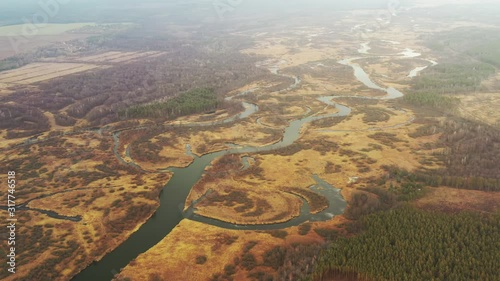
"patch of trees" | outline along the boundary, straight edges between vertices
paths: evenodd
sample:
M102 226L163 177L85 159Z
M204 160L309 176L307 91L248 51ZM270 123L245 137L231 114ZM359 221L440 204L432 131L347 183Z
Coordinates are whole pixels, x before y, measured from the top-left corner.
M341 165L337 165L330 161L327 161L326 165L325 166L325 170L324 168L325 173L331 174L332 173L340 173L342 171L342 167Z
M239 264L245 269L249 271L256 267L257 266L257 262L254 255L249 251L254 248L258 243L259 242L253 241L249 241L245 246L243 250L243 254L241 260Z
M202 256L197 256L196 259L196 264L197 264L201 265L206 263L207 259L208 258L204 255Z
M273 268L275 270L277 270L284 264L286 252L286 248L279 246L277 246L272 249L264 253L263 260L263 265L266 266Z
M397 196L393 193L384 188L372 187L371 188L363 189L354 193L344 214L345 217L352 220L357 220L366 215L380 211L387 210L393 207L397 204Z
M382 144L390 147L394 149L397 147L393 144L395 143L399 143L404 142L402 143L408 142L398 138L396 134L389 133L385 132L378 132L367 136L370 138L378 141Z
M324 245L320 244L303 244L295 243L287 247L283 257L283 261L282 265L277 271L276 276L274 280L301 280L302 277L312 273L313 271L314 265L319 257L320 252Z
M255 268L257 264L257 262L254 255L250 253L244 253L241 260L241 266L245 269L249 271Z
M341 235L339 231L340 230L325 228L317 228L313 230L324 239L327 241L331 241L337 239Z
M310 223L304 223L300 225L299 225L298 229L298 233L301 235L307 235L309 232L311 228L312 227Z
M0 72L3 71L14 69L22 66L26 64L28 62L23 61L20 56L14 56L16 57L11 57L1 60L0 61Z
M130 145L130 154L132 158L138 161L146 162L157 163L168 161L166 157L159 155L163 147L158 144L152 142L147 138L141 138L131 144Z
M365 106L365 107L360 108L359 111L363 113L363 122L370 123L380 122L384 122L389 121L390 117L396 115L393 112L382 108L372 107Z
M232 190L224 195L220 194L216 191L213 192L207 196L206 202L218 203L222 204L227 207L234 207L234 210L239 213L244 213L254 208L255 204L253 200L249 198L246 192L237 190Z
M285 239L287 237L288 233L287 231L283 230L269 230L271 231L267 231L267 233L276 238Z
M76 118L82 118L86 116L91 110L105 103L106 99L107 101L109 97L110 96L102 92L102 94L85 98L75 103L68 107L65 112L70 116Z
M57 238L54 235L53 227L38 225L31 225L27 222L32 219L27 212L18 212L18 220L22 222L25 226L21 232L16 237L16 263L23 264L28 264L35 260L52 247L51 256L45 259L40 259L38 264L32 268L25 274L18 272L13 280L31 280L36 281L55 280L61 277L60 272L54 270L55 267L74 255L86 257L85 253L79 249L78 245L75 241L71 240ZM5 271L0 273L0 278L6 278L10 272ZM66 232L62 229L62 237L68 236L70 233ZM0 253L7 255L2 246Z
M294 155L294 154L308 148L303 145L305 144L297 143L293 143L293 144L271 151L266 151L258 153L264 155L274 154L272 155L289 156Z
M346 120L346 117L328 117L330 118L325 118L313 121L311 124L316 127L323 128L329 128L339 124L343 121Z
M67 115L68 114L62 113L57 113L59 114L54 114L55 123L60 126L64 126L68 127L73 126L76 124L76 119Z
M253 211L245 213L241 216L246 217L256 217L260 216L264 214L268 211L272 210L272 206L268 203L268 201L264 199L258 198L256 201L255 207Z
M117 203L117 209L122 209L125 205L129 205L128 206L126 213L123 217L112 220L106 221L106 226L107 232L112 233L122 233L125 231L133 229L137 224L139 222L150 216L157 208L153 204L147 205L146 204L136 205L130 205L132 198L129 200Z
M248 251L244 250L241 258L237 257L234 264L235 268L239 266L243 269L250 271L247 276L251 280L273 281L274 280L301 280L302 277L313 272L313 265L317 260L320 252L323 247L321 244L304 244L294 243L286 247L277 246L265 252L262 257L262 261L260 264L253 254ZM226 273L213 275L211 280L228 280L228 275ZM265 273L270 270L258 270L257 267L266 267L274 269L277 273L273 274Z
M323 196L313 191L308 189L294 188L290 188L286 190L301 197L305 198L309 205L310 205L311 211L312 213L316 213L320 212L325 209L328 208L329 204L327 199Z
M0 129L8 131L6 138L15 138L26 137L41 133L50 127L48 120L44 114L39 109L29 106L25 106L13 104L0 104Z
M155 102L147 104L130 107L121 112L120 111L120 116L127 118L162 118L173 119L180 116L213 111L219 108L223 102L218 98L213 89L200 88L202 89L195 89L179 95L164 102Z
M385 212L381 212L364 217L362 222L366 230L357 236L349 238L340 238L332 242L321 254L317 261L313 273L302 280L328 280L340 273L354 273L359 280L497 280L498 256L498 250L491 246L497 244L498 235L494 235L500 230L500 216L496 215L487 216L471 213L462 213L454 215L417 210L411 207L406 206Z

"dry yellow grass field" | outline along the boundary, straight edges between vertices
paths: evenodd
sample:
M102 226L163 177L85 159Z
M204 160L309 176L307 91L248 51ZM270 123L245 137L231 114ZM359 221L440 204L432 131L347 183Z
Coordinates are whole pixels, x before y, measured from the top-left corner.
M500 111L497 109L500 108L500 93L475 93L468 95L463 95L459 96L461 103L460 111L465 118L486 123L487 124L495 126L500 126Z

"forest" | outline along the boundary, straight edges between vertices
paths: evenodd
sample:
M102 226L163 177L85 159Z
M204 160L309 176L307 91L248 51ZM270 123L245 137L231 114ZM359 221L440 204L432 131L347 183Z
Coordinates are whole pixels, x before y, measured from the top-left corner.
M450 31L440 32L432 35L427 38L427 46L442 55L447 56L451 53L461 54L462 56L471 57L484 63L492 65L496 67L500 67L500 35L497 30L488 28L468 27L462 27Z
M8 131L7 132L6 138L15 138L26 137L37 134L49 129L49 122L43 113L39 109L29 106L17 106L9 104L0 104L0 129Z
M235 47L226 47L236 39L229 36L217 43L201 41L203 43L192 44L190 39L185 39L186 46L181 46L182 40L178 40L173 43L165 43L168 36L159 36L154 38L140 37L136 34L120 33L116 38L130 49L140 51L162 50L168 53L158 57L135 62L117 64L112 67L62 77L37 84L37 87L21 89L8 96L0 97L0 104L10 104L12 114L2 115L1 124L18 124L21 119L31 120L33 111L25 108L35 108L42 120L47 119L38 113L48 111L54 114L56 124L62 126L72 126L81 119L90 127L105 125L120 120L120 113L126 109L139 110L144 107L132 107L139 104L146 104L159 100L167 100L194 89L203 88L211 88L220 100L224 95L252 81L274 77L270 73L255 66L256 58L239 53ZM36 121L23 136L27 136L47 130L46 122L42 123ZM88 50L111 50L116 42L103 41L99 46L88 47ZM180 112L169 112L169 117L195 112L185 102ZM200 108L201 101L195 106L201 111L214 110L220 103L211 101L210 105ZM16 133L10 132L11 137L16 137ZM13 131L15 127L4 128ZM142 115L137 112L131 114Z
M500 218L499 214L490 216L471 213L463 213L451 215L418 210L408 206L366 216L362 220L364 231L359 235L349 238L339 238L331 243L319 256L313 274L302 280L328 280L339 273L347 274L362 280L392 280L396 281L407 280L497 280L498 274L497 270L500 266L500 254L494 245L498 245L498 233L500 233Z
M420 169L416 173L425 184L433 186L444 185L457 188L474 189L486 191L500 191L500 173L498 172L500 168L500 131L493 127L456 117L450 117L445 121L436 121L426 120L427 124L423 125L419 130L409 136L417 138L422 136L440 134L438 141L435 144L428 147L422 147L423 150L429 149L440 148L442 151L433 153L434 161L441 162L443 167L439 169Z
M447 111L456 109L460 103L460 99L452 97L439 94L432 92L425 92L419 93L413 92L405 95L403 98L404 101L412 105L419 106L428 107L440 110Z
M481 82L492 75L495 74L496 70L492 65L482 62L468 62L465 58L465 62L459 63L450 62L441 64L430 68L414 79L411 89L411 93L415 93L420 94L424 93L447 94L452 94L471 93L479 91L481 88Z
M162 118L173 119L177 117L196 113L200 113L214 111L220 107L223 102L218 98L213 89L200 88L202 89L195 89L181 94L173 98L163 102L155 102L144 105L139 105L130 107L119 113L119 115L125 118Z

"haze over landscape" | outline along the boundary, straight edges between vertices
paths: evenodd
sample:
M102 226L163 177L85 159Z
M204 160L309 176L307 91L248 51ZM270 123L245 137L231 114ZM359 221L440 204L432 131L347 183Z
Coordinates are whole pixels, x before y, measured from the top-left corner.
M500 227L500 3L495 1L366 0L362 1L292 0L199 0L121 0L5 0L0 2L0 152L2 195L0 218L7 232L0 234L0 256L4 257L1 281L211 281L236 280L263 281L498 280Z

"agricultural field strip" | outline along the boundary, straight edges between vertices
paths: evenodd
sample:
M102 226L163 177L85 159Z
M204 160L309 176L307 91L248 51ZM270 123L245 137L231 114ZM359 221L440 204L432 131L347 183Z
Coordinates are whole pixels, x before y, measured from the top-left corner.
M111 51L113 52L108 52L96 55L88 56L87 57L75 58L75 61L94 61L98 60L102 58L110 57L118 55L123 54L123 52L119 52Z
M67 63L62 64L60 63L48 63L50 64L45 64L43 68L38 68L33 71L25 71L24 69L20 69L16 75L9 75L8 77L4 77L0 73L0 81L6 83L20 81L31 78L36 77L43 75L65 70L73 69L87 64Z
M140 58L148 57L149 55L145 53L134 53L132 54L116 58L107 61L110 62L116 63L120 62L129 61Z
M85 68L83 71L98 67L98 65L92 64L89 65L88 57L83 59L86 63L64 62L40 63L36 63L36 65L22 68L2 74L0 74L0 82L7 83L18 83L29 79L60 72L72 69ZM151 56L157 56L163 54L162 52L146 52L142 53L132 52L123 53L113 54L106 56L106 60L101 61L105 63L114 63L130 61ZM51 67L56 69L56 71L46 73L46 67ZM26 73L26 70L37 70L35 71ZM68 69L67 66L75 66ZM40 75L41 71L44 73ZM24 79L17 79L21 77ZM43 79L42 81L47 79Z
M135 55L137 58L150 56L153 55L157 55L159 52L160 54L163 52L151 51L149 52L108 52L103 54L91 56L80 58L75 59L75 61L80 62L113 62L113 60L122 59L120 58L130 57Z
M68 57L57 59L45 59L35 63L23 67L22 70L26 70L38 68L45 66L50 63L55 64L88 64L105 65L122 62L130 62L135 61L142 58L152 58L160 56L166 53L164 52L151 51L147 52L119 52L114 52L105 56L101 57L102 55L91 56L93 59L88 59L91 57L76 58ZM21 69L16 69L14 70L6 71L0 74L0 80L3 73L6 77L10 77L14 75L19 75L18 73Z
M114 63L134 61L134 60L142 58L146 58L154 55L158 55L158 53L163 54L160 52L147 52L139 53L133 52L135 53L130 53L123 56L121 56L114 58L108 59L106 62Z
M18 83L22 81L41 76L72 69L76 69L90 64L90 70L99 66L91 63L93 62L88 60L90 58L99 58L97 59L106 58L101 62L106 63L114 63L125 62L152 56L152 57L162 55L162 52L143 52L145 53L129 52L125 53L111 52L114 54L109 54L103 57L101 55L88 57L66 62L47 62L35 63L19 69L4 72L0 74L0 82L5 83ZM96 63L101 61L93 60ZM67 67L71 65L71 69ZM47 68L51 69L47 72ZM80 63L80 61L84 62L86 63ZM57 70L51 72L50 70ZM88 70L86 69L81 71Z
M72 63L85 64L108 65L123 62L133 62L138 60L142 58L153 58L165 54L164 52L158 52L153 51L149 52L145 52L141 53L132 52L116 54L104 57L106 59L99 58L92 60L87 60L86 57L80 59L78 58L66 58L55 60L43 60L43 63Z
M35 77L34 77L17 82L19 84L25 84L27 85L35 83L52 79L60 77L77 73L83 72L94 69L98 68L102 68L105 66L94 65L90 65L86 64L76 68L64 70Z
M20 68L6 71L0 72L0 80L4 78L9 78L15 76L20 75L20 72L26 71L35 69L37 70L42 67L46 66L46 64L44 63L34 63L22 67Z
M85 71L101 67L98 65L80 64L80 65L70 68L63 69L55 71L34 75L36 76L25 77L22 79L14 79L0 80L0 83L11 84L29 84L47 80L67 75Z
M111 55L93 59L94 60L84 60L86 61L90 61L106 63L118 58L125 57L132 55L137 54L137 52L122 52L120 53Z
M5 83L15 83L24 81L30 79L61 72L65 71L78 69L86 66L90 66L87 64L65 64L64 67L52 68L50 67L57 64L48 64L46 68L43 70L41 70L29 73L21 73L21 74L4 79L0 76L0 82Z
M19 82L17 83L20 84L27 85L44 81L56 78L63 76L74 74L78 73L83 72L97 68L99 67L97 66L92 67L86 66L88 67L83 67L77 71L72 70L64 71L45 76L41 76L37 78L30 79Z

